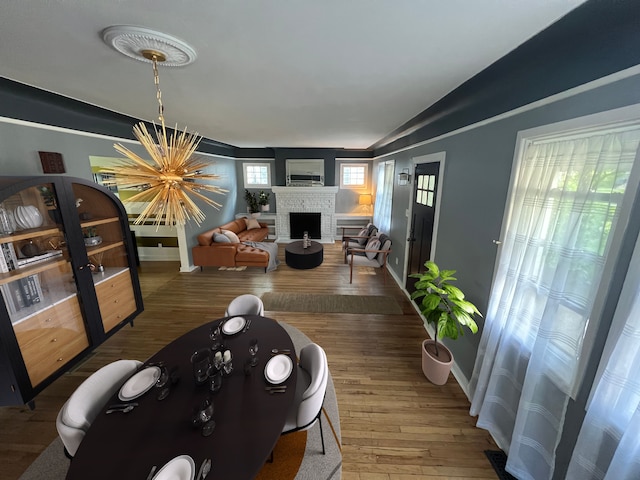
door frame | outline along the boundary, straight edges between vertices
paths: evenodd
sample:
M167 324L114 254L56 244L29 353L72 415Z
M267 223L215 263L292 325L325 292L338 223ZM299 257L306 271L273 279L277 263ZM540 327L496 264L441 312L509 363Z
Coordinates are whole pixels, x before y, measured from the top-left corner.
M409 207L407 210L407 222L405 235L404 264L402 280L403 288L407 288L406 279L408 272L409 252L408 243L411 227L411 220L413 213L414 198L416 186L415 181L415 168L417 164L440 162L438 173L438 189L436 193L436 207L434 217L434 223L431 248L430 259L434 259L436 250L440 213L443 185L443 177L445 169L445 165L446 151L440 152L413 157L411 158L411 168L412 174L411 187L409 190Z

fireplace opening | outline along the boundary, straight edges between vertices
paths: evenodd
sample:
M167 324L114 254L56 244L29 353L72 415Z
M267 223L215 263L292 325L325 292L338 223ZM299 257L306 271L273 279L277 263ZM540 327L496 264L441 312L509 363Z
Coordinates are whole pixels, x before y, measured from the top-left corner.
M302 239L305 231L308 232L309 238L314 239L321 239L321 213L297 213L291 212L289 214L290 230L290 239Z

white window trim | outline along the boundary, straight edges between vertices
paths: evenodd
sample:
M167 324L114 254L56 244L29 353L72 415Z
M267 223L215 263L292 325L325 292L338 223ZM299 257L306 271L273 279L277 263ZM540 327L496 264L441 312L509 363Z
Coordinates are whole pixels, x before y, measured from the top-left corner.
M270 163L254 162L243 162L242 166L243 170L243 181L245 189L254 188L260 188L262 189L267 188L271 188L272 184L271 165ZM267 167L267 184L249 184L247 181L247 167L251 166Z
M369 188L370 181L369 176L369 163L351 163L347 162L345 163L341 163L340 168L340 189L361 190L365 190ZM364 185L346 185L343 183L344 175L344 167L354 168L353 167L364 167Z

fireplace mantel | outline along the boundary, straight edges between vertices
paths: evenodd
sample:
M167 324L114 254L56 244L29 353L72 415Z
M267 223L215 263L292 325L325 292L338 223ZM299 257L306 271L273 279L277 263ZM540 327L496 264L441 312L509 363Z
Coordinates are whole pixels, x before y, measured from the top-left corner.
M281 187L272 187L276 202L276 225L277 241L285 243L293 241L290 237L289 212L321 213L321 243L333 243L335 239L336 226L335 203L335 197L338 191L338 186Z

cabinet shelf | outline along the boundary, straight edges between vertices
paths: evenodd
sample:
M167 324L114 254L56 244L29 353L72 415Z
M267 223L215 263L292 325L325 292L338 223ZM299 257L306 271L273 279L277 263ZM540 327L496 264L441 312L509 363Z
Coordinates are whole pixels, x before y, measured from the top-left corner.
M12 282L19 279L28 277L28 276L60 267L68 262L68 260L64 258L57 258L54 260L44 261L31 266L25 266L7 273L0 274L0 285Z
M70 289L61 289L53 290L45 292L45 297L42 303L23 308L16 314L16 318L11 322L15 326L32 317L74 297L78 294Z
M81 227L84 228L111 223L120 221L118 217L100 217L102 218L97 218L89 220L83 221L81 221Z
M18 242L24 240L30 240L38 237L59 235L63 232L57 227L50 227L48 228L37 228L24 230L8 235L0 236L0 243Z
M87 247L87 255L92 256L115 248L120 247L124 245L124 241L108 242L103 241L102 243L94 247Z

